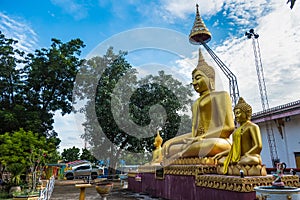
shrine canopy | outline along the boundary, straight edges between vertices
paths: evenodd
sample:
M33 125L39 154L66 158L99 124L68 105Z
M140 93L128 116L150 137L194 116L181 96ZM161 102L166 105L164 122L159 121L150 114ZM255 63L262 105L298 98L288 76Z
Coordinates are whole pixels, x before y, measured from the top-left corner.
M70 167L77 165L86 163L90 163L90 161L86 160L78 160L74 161L66 163L67 166Z

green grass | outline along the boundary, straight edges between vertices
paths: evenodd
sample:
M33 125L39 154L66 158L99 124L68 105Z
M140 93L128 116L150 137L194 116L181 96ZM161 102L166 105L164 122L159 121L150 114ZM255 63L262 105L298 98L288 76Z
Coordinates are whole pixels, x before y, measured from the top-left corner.
M11 194L10 196L7 192L3 191L0 191L0 200L12 200Z

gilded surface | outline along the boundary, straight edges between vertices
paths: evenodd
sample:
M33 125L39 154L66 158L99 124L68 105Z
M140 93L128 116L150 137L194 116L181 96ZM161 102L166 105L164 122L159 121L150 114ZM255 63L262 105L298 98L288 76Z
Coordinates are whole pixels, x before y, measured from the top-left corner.
M128 175L128 177L134 177L134 178L140 173L138 172L129 172Z
M202 40L204 42L209 42L211 38L211 34L205 25L200 15L198 7L199 7L197 3L196 8L196 15L195 19L191 32L189 36L189 41L193 44L201 44Z
M174 175L181 175L192 176L196 176L200 174L211 174L216 173L216 167L214 166L196 165L171 165L164 168L165 174Z
M164 174L175 175L186 175L190 176L191 175L195 176L201 174L216 174L217 170L216 166L208 165L169 165L165 167L164 168ZM138 173L131 173L129 174L133 177L135 176L139 173L155 173L157 169L158 169L162 168L158 166L148 166L144 165L140 167L139 166Z
M244 176L266 176L267 174L266 168L265 165L261 165L260 164L256 165L230 165L228 166L228 170L227 175L231 175L240 176L242 169ZM217 174L223 174L224 168L224 166L218 165L217 168Z
M156 169L158 169L156 168L160 166L148 165L142 165L144 166L140 166L138 169L138 172L141 173L155 173Z
M155 149L152 153L152 161L148 164L152 165L159 164L161 161L162 163L162 149L161 144L162 146L163 141L162 137L160 135L159 130L157 130L157 134L154 141L153 146L154 144Z
M238 102L238 103L234 108L234 113L236 121L240 125L233 133L233 141L230 150L224 151L214 156L214 158L218 160L218 174L239 175L241 170L248 176L262 176L266 175L266 171L264 166L263 166L260 154L262 149L262 142L260 130L259 126L258 126L250 121L252 114L252 107L241 97Z
M164 143L163 148L163 158L164 166L174 161L179 158L202 157L210 157L226 150L230 150L231 144L229 137L234 129L234 124L231 107L231 100L229 94L224 91L215 91L215 73L213 68L206 63L199 48L199 59L197 67L192 73L192 82L194 89L200 96L193 105L192 110L192 132L172 138Z
M201 158L197 157L194 157L190 158L180 158L172 160L170 159L164 162L164 166L173 165L215 165L215 161L216 162L212 157L207 157Z

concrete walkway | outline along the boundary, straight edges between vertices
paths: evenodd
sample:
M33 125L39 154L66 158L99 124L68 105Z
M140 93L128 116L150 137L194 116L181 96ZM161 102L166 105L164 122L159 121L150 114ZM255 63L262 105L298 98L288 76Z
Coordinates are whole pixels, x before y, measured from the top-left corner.
M75 200L79 199L79 195L80 191L79 189L75 187L75 184L80 184L84 183L83 180L74 180L70 181L65 180L61 181L57 180L55 183L55 186L50 200ZM114 186L112 191L107 198L109 200L142 200L140 199L149 200L158 200L158 198L152 198L144 194L133 193L125 188L121 187L120 181L114 181ZM86 188L86 200L100 200L101 198L99 194L96 191L94 187L90 187L92 188Z

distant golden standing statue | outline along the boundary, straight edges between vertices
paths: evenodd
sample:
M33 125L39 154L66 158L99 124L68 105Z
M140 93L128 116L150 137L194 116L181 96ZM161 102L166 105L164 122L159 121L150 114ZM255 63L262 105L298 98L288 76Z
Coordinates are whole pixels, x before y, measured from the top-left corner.
M197 67L192 73L192 84L196 92L198 92L200 96L193 105L192 110L192 132L172 138L164 143L163 148L163 155L165 159L172 158L203 157L210 157L222 152L230 149L231 144L228 138L234 129L234 123L232 113L231 100L228 93L224 91L215 92L215 73L213 68L206 63L199 48L199 59Z

